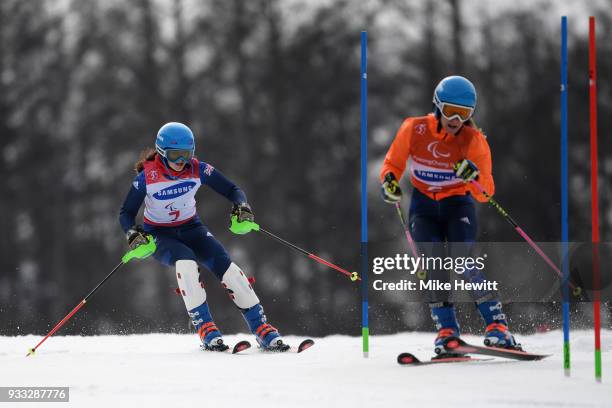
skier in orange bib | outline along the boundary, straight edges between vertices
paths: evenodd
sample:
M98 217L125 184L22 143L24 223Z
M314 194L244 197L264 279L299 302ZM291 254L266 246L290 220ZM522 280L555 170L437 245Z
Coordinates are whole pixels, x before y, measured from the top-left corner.
M402 194L399 182L403 175L408 161L410 161L410 179L414 188L411 200L408 221L411 234L417 243L421 253L427 256L469 256L477 234L477 221L473 197L480 202L486 202L487 198L470 182L476 179L492 197L495 189L492 173L491 153L485 135L475 127L472 117L476 104L476 90L470 81L460 76L451 76L443 79L436 87L433 98L434 112L422 117L410 117L404 121L386 155L380 175L383 200L394 204L400 202ZM506 348L521 349L509 331L505 314L495 292L485 291L470 292L486 324L484 345ZM449 291L428 291L427 299L438 333L434 343L434 350L437 355L449 356L443 342L449 337L458 337L460 333L453 304L449 300ZM427 270L428 279L447 282L449 278L448 270ZM464 279L474 282L485 281L481 270L472 269L463 274Z

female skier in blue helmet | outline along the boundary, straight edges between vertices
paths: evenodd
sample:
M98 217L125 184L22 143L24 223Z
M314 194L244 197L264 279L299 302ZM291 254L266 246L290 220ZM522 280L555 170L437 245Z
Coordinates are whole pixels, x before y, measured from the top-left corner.
M162 126L157 134L155 149L146 152L136 165L137 175L120 210L120 224L125 232L129 247L133 250L149 243L149 237L153 237L157 246L153 257L163 264L175 268L179 289L192 322L199 335L204 349L214 351L226 351L228 347L223 340L221 332L214 322L206 298L206 292L200 280L199 266L204 266L215 274L242 313L246 322L261 348L270 351L285 351L290 348L282 339L277 329L268 323L262 306L249 280L240 268L233 262L225 249L202 223L196 212L195 194L201 186L207 186L233 203L231 232L245 234L256 228L253 212L243 191L212 166L195 158L195 146L193 132L184 124L172 122ZM144 200L144 226L137 225L135 219Z
M477 222L474 199L484 203L489 200L470 182L475 179L493 196L494 190L491 155L486 138L474 125L472 118L477 99L475 87L469 80L461 76L450 76L441 80L435 89L433 98L434 112L425 116L405 118L386 156L380 174L383 200L394 204L400 202L402 195L399 182L406 168L406 162L410 159L410 180L414 187L411 199L408 224L413 237L425 255L437 257L452 256L469 256L477 235ZM521 349L508 329L507 319L495 292L484 290L470 292L485 323L485 345L504 348ZM454 305L449 300L449 291L432 290L427 293L427 301L438 332L434 345L435 353L442 356L449 355L444 346L446 338L460 336ZM450 279L447 271L434 269L427 272L428 279L446 282ZM464 273L464 278L474 282L482 282L484 277L481 271L474 269Z

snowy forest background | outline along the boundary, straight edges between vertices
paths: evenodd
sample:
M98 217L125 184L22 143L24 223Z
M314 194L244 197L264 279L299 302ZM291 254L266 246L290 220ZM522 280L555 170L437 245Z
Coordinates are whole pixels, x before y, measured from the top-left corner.
M288 240L353 271L359 268L360 215L359 196L359 34L363 28L369 31L370 241L381 242L404 239L394 211L379 200L377 175L383 155L404 117L428 113L434 86L444 76L456 73L470 77L480 92L476 120L489 136L499 201L537 242L560 240L559 125L559 16L569 14L570 238L576 241L590 241L587 16L597 15L601 237L609 242L612 223L612 144L608 133L612 116L612 12L605 1L578 2L572 7L553 1L516 2L443 0L435 1L372 0L363 2L335 0L129 0L3 0L0 4L0 232L0 335L45 333L118 263L127 246L117 220L118 210L134 176L132 168L141 150L153 145L157 129L166 121L184 121L195 131L198 156L221 170L245 189L260 224ZM285 333L296 334L360 333L360 291L348 279L260 235L234 236L227 230L230 204L210 190L199 193L200 216L243 269L257 279L255 286L271 322ZM174 294L176 282L173 272L150 259L124 267L61 332L95 334L189 330L182 300ZM372 334L432 328L426 307L388 294L371 294ZM508 309L514 327L526 331L559 325L556 305L513 303ZM204 277L213 314L223 332L245 331L244 322L211 273ZM481 240L518 241L516 234L495 211L480 205ZM589 306L575 306L575 325L589 325ZM478 317L471 313L460 317L465 328L479 331Z

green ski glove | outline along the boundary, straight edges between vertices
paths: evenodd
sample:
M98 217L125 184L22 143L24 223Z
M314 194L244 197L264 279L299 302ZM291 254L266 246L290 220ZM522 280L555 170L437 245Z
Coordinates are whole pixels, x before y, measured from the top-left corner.
M122 258L122 263L128 263L132 258L142 259L146 258L152 255L156 250L156 245L155 240L152 235L146 235L147 243L145 244L143 243L135 247L126 253Z
M236 234L242 235L254 230L259 231L259 225L254 222L254 215L252 209L248 203L240 203L234 205L231 212L231 220L230 231Z
M246 220L241 222L238 221L238 215L232 215L231 220L230 231L235 234L243 235L248 233L252 230L259 231L259 226L256 222Z

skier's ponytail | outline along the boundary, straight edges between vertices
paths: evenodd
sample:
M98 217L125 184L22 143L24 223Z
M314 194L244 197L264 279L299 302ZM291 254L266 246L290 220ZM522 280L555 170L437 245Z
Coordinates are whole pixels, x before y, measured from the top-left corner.
M147 161L154 161L157 154L156 150L153 148L145 148L141 153L139 158L134 167L134 171L135 170L137 174L144 170L144 163Z
M477 130L486 138L487 136L482 128L478 126L473 118L471 117L469 120L464 123L464 125L471 127Z

